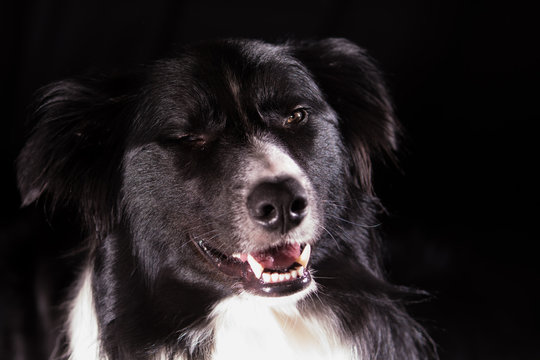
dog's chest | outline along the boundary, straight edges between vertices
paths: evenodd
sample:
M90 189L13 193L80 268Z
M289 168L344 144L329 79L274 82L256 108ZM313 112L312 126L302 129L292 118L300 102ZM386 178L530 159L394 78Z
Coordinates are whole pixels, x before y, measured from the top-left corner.
M294 305L282 304L275 306L269 306L255 300L237 299L228 299L217 306L214 311L214 347L212 355L213 360L235 359L240 360L255 359L259 360L312 359L356 359L354 348L343 345L337 334L334 321L327 314L321 314L314 317L306 317L301 315Z

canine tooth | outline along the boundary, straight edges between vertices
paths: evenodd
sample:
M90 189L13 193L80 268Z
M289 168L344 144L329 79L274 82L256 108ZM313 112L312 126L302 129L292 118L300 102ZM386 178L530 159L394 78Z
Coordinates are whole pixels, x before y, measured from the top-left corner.
M279 281L281 282L285 280L285 275L283 274L279 274Z
M260 279L264 269L262 265L250 254L247 255L247 260L251 268L257 279Z
M269 273L265 272L262 274L263 282L265 283L269 283L271 280L271 275Z
M308 244L306 244L301 254L295 261L304 267L306 267L308 263L310 256L311 250L311 246Z
M301 267L297 268L298 274L299 277L303 276L304 272L304 268L303 266L299 266Z
M292 278L297 278L298 276L298 274L296 270L292 270L290 273Z
M271 281L273 282L277 282L279 279L279 274L277 273L272 273L271 276Z

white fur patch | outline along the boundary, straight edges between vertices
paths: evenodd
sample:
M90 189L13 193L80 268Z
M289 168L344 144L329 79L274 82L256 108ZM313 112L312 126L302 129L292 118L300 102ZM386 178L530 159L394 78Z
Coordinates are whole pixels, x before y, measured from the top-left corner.
M330 359L334 360L357 359L356 352L352 346L345 346L336 334L337 322L332 313L321 313L311 317L306 317L301 314L294 301L279 300L243 294L226 299L216 305L212 313L214 326L214 349L212 355L212 360L225 360L229 359L242 360L254 359L261 360L290 360L304 359L317 360Z
M314 294L314 285L298 294L279 298L266 298L245 293L225 299L218 303L209 315L210 323L208 327L185 334L191 347L190 352L203 343L213 340L212 352L208 355L210 360L253 360L296 360L300 359L321 360L359 360L355 347L344 344L338 337L338 322L333 313L324 311L313 316L303 316L297 308L297 301L308 293ZM107 360L107 356L100 354L98 326L93 301L91 283L91 274L89 270L83 273L78 292L73 302L68 324L70 360ZM166 353L157 353L154 359L167 359ZM179 355L175 360L183 360L183 356Z
M264 178L269 178L283 176L290 176L300 181L304 187L308 187L307 179L304 173L298 164L283 150L272 142L255 139L253 141L254 145L256 161L252 163L252 172L247 174L256 179L248 179L248 183Z
M106 360L106 356L100 357L100 350L98 325L93 300L91 278L91 272L88 268L82 275L80 281L76 297L73 301L68 321L69 342L70 360Z

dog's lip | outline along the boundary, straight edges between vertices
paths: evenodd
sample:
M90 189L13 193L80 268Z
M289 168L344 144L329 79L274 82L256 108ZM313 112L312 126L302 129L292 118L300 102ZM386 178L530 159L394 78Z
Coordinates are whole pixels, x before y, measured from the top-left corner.
M308 267L311 251L311 244L285 244L254 253L235 253L228 256L211 247L202 240L196 241L192 239L203 256L223 273L241 280L244 289L253 293L264 296L283 296L295 293L307 287L311 281L311 275ZM272 256L268 254L275 255L277 259L267 260L264 256ZM263 265L276 265L276 267L268 268Z

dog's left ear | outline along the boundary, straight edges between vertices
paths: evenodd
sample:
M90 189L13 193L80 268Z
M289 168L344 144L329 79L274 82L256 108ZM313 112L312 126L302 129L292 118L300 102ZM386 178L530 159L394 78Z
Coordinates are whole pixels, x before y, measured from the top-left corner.
M393 107L380 72L374 62L363 49L347 40L332 38L314 42L306 42L292 43L291 48L295 57L299 59L308 69L314 77L329 103L336 112L339 118L342 134L351 155L351 174L357 185L368 191L372 192L371 177L371 166L373 158L392 158L397 147L399 127L395 117Z

